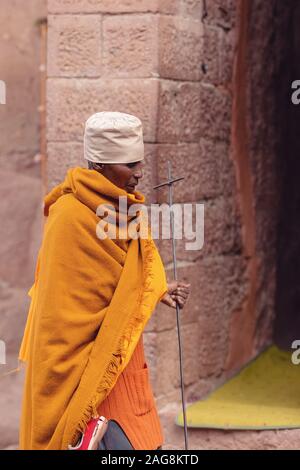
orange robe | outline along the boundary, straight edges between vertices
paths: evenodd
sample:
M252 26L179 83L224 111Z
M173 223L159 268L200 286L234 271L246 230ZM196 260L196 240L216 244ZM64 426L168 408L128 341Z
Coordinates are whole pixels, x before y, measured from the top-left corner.
M144 353L143 340L142 335L128 364L118 379L116 384L110 393L98 408L99 414L104 416L109 419L113 419L118 422L124 430L134 449L139 450L149 450L156 449L163 444L164 437L156 407L154 397L149 378L149 371Z
M29 293L32 299L19 356L20 360L27 362L20 430L20 450L63 450L75 444L93 415L98 412L98 407L119 382L115 394L122 383L117 381L128 365L142 334L158 302L168 289L164 267L145 218L138 222L129 214L119 212L119 197L124 196L128 205L145 203L144 195L136 191L132 195L120 189L98 172L78 167L68 170L66 179L46 196L44 214L48 217L36 267L35 282ZM145 376L147 372L137 370L124 386L131 389L127 403L122 392L122 410L134 406L142 405L142 414L137 408L137 422L143 421L148 412L143 402L140 390L146 386ZM99 222L97 212L99 205L113 208L118 216L118 233L127 237L103 238L98 236ZM142 230L146 227L146 236L136 238L123 232L124 222ZM135 446L144 446L137 438L131 438Z

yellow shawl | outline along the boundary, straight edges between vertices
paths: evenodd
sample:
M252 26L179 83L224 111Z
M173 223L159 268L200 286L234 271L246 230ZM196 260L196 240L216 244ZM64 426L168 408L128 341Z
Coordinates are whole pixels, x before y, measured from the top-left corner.
M65 181L56 187L46 196L44 213L47 217L43 240L36 265L35 282L29 292L31 301L27 322L18 359L27 362L20 431L20 449L66 449L69 443L74 445L79 435L109 392L128 363L143 330L157 303L167 290L165 273L161 259L149 232L148 239L110 239L100 240L96 235L96 226L100 219L96 214L97 206L104 203L118 207L118 196L126 196L128 205L144 202L144 196L136 190L132 195L119 188L98 172L78 167L68 170Z

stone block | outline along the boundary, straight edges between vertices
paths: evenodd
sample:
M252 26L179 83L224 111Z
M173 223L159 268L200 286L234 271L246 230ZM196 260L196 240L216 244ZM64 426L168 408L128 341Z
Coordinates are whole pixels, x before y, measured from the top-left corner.
M101 51L102 47L101 40L101 15L49 15L48 22L48 76L83 77L99 77L101 73Z
M174 184L174 203L181 202L189 202L199 200L202 193L201 188L201 162L200 147L198 143L181 143L177 144L159 144L157 152L157 160L159 180L158 184L168 180L168 167L167 162L170 161L172 168L172 174L173 178L182 177L185 179ZM163 187L157 190L158 202L162 203L168 201L168 187Z
M156 395L158 396L170 393L180 386L179 352L178 347L178 339L176 329L166 331L162 332L157 335L157 357L159 361L159 366L156 373ZM185 372L184 375L184 381L186 385L190 384L197 380L198 372L197 367L198 357L197 353L198 335L197 324L192 324L188 325L184 325L181 329L182 335L182 342L183 358L184 362L183 367Z
M235 186L235 177L232 162L230 159L229 149L226 142L214 142L201 139L200 143L159 144L157 151L157 159L159 180L159 184L167 179L167 162L170 161L172 168L172 173L173 177L179 177L183 176L184 180L177 182L174 187L174 202L187 202L198 201L202 199L206 200L223 195L231 194ZM157 191L159 203L168 201L168 188L162 188Z
M203 45L203 27L200 19L196 20L179 16L162 15L159 21L159 73L160 77L182 80L199 80L201 76L201 61Z
M157 79L132 79L116 80L102 79L98 80L57 78L48 80L48 109L47 124L49 141L78 141L82 143L85 121L93 113L107 110L123 112L136 115L142 120L144 132L144 138L147 143L155 141L158 87Z
M146 77L157 76L158 66L158 41L157 20L156 16L144 14L140 15L117 15L105 17L103 23L103 49L104 75L111 77Z
M200 238L200 230L203 230L202 220L196 220L196 212L193 206L192 228L189 227L188 220L183 217L182 231L178 230L178 234L182 235L181 239L176 240L176 248L177 260L181 264L189 263L195 261L199 261L208 256L214 256L227 255L242 253L242 244L241 223L235 199L230 198L221 197L213 200L203 201L197 204L204 204L204 231ZM170 239L162 239L162 232L160 232L160 237L158 244L161 252L162 258L166 266L172 264L172 244ZM175 228L177 215L175 213ZM191 239L190 234L195 233ZM184 215L184 209L182 211Z
M188 142L198 142L200 137L201 121L202 116L205 116L201 102L201 87L200 83L192 82L182 82L163 80L160 83L159 98L158 134L157 139L159 143Z

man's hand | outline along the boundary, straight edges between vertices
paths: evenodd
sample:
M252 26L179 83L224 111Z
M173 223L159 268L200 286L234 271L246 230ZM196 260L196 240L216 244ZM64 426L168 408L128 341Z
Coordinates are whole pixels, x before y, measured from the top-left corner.
M180 281L173 281L169 283L168 284L168 292L165 294L161 300L163 303L173 308L176 308L176 303L178 303L179 307L182 308L186 302L189 296L190 292L190 284L187 284Z

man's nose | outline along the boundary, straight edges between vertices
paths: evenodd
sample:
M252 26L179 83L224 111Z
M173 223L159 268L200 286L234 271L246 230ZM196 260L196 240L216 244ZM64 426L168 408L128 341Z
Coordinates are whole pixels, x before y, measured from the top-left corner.
M141 179L143 176L143 172L144 171L140 170L139 171L135 173L135 177L138 179Z
M137 168L134 173L134 176L138 179L142 178L143 176L143 168L141 167L139 168Z

